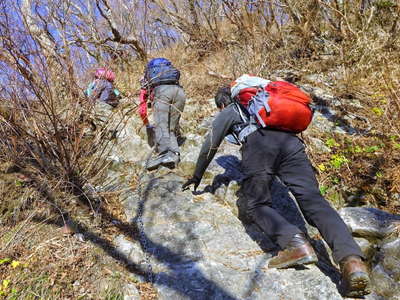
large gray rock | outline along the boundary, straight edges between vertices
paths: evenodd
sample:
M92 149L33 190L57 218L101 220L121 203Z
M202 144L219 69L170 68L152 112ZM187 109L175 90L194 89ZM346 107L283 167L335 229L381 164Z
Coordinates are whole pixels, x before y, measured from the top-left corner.
M338 211L341 217L342 217L347 225L354 235L369 239L375 240L384 238L395 231L398 227L400 223L400 216L387 213L383 211L373 208L366 208L351 207L347 208L344 208Z
M386 299L391 300L400 300L400 238L395 239L395 240L381 244L381 249L376 255L375 260L377 263L372 267L371 274L371 278L375 291Z
M371 271L371 279L374 286L376 292L387 299L394 300L400 300L400 237L391 241L386 242L382 242L380 251L377 254L375 258L376 264Z
M142 183L142 196L132 194L132 197L123 199L126 206L127 217L135 222L143 232L141 245L118 238L119 250L128 256L133 263L141 265L149 258L154 278L154 283L159 295L159 299L283 299L342 299L336 287L338 276L334 269L325 264L294 270L279 271L274 269L268 269L267 264L272 254L269 250L275 246L271 242L264 244L266 252L262 251L260 247L246 230L254 230L243 225L227 206L202 195L193 196L190 191L180 192L182 179L174 174L167 174L162 176L149 176ZM138 211L142 211L143 229L137 218ZM318 290L314 288L318 284Z
M297 299L342 299L338 288L340 277L337 269L332 265L326 248L321 240L315 240L313 244L319 253L320 260L318 264L299 269L277 270L268 268L268 261L276 252L277 248L269 239L252 224L240 221L241 213L236 205L240 199L239 186L243 176L240 171L240 155L238 146L224 143L213 162L209 166L198 192L194 195L189 191L181 192L181 185L192 172L203 137L210 125L211 118L206 118L202 124L192 124L189 118L183 118L183 126L196 126L198 133L189 133L182 154L180 167L172 172L163 168L149 174L143 171L143 160L149 152L148 146L138 138L133 129L119 136L119 147L123 153L112 159L114 163L108 173L106 186L111 190L120 190L120 200L124 205L127 219L137 231L135 236L119 235L114 241L118 255L135 276L136 281L152 281L160 299ZM276 180L273 186L274 207L283 213L285 217L308 233L312 237L317 237L318 231L306 223L286 187ZM379 259L376 265L376 279L381 275L388 280L384 290L376 289L380 296L376 294L369 295L366 299L384 299L385 292L394 286L386 269L396 274L397 270L392 260ZM348 217L346 220L356 232L364 232L364 217ZM375 240L387 236L384 222L379 223L378 218L371 235ZM394 253L397 244L389 244L378 253ZM131 129L140 126L137 118L132 118ZM131 292L125 296L137 297L137 292L133 286ZM369 235L367 240L363 239L360 243L366 242L366 249L370 248ZM131 188L130 181L135 181L135 186ZM353 216L360 215L355 211Z

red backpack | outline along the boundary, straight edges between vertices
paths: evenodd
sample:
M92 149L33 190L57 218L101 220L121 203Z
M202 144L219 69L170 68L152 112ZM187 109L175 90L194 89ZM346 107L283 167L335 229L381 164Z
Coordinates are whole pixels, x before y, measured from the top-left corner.
M277 81L268 83L264 88L258 87L243 88L238 95L239 101L247 108L251 115L254 115L259 124L263 127L268 127L296 133L300 133L306 129L312 120L312 111L310 107L311 97L296 86L290 83L283 81Z

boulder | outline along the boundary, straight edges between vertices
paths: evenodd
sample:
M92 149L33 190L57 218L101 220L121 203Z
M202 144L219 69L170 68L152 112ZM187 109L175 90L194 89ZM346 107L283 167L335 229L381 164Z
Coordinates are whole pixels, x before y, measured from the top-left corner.
M394 232L398 227L400 223L400 216L391 214L375 208L360 207L349 207L338 210L340 215L354 235L365 238L371 240L377 240L382 239Z

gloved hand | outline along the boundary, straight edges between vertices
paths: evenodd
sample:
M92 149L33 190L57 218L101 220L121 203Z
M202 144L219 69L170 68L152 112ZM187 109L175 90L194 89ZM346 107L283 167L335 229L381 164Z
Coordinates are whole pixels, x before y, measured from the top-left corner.
M189 188L190 185L194 184L194 191L196 191L196 190L199 185L201 180L197 178L193 177L191 178L182 185L182 191L184 191Z

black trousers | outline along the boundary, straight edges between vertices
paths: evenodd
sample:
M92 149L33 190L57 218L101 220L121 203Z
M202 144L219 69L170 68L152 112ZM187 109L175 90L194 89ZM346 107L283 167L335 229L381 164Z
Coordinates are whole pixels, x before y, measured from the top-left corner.
M242 148L242 167L246 177L241 186L241 193L246 203L248 217L254 222L283 249L287 246L293 235L301 232L298 227L290 223L271 206L272 201L270 189L273 178L276 174L294 195L303 214L309 224L316 227L332 250L334 259L338 263L345 257L349 255L356 255L364 257L359 247L355 242L347 227L341 218L320 193L318 183L315 177L314 171L306 154L303 143L296 135L281 131L260 129L249 136Z

